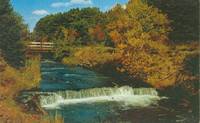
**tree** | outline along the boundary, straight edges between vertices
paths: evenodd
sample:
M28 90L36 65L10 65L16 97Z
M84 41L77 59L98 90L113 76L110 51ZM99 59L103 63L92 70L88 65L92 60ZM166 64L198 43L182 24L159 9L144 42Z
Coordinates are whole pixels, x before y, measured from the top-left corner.
M47 37L48 40L52 40L56 36L58 36L54 34L59 33L57 32L61 31L61 27L63 27L63 22L61 21L65 21L61 19L63 18L61 13L58 13L54 15L49 15L39 20L36 25L34 29L35 40L39 41L42 39L40 38Z
M126 5L126 9L125 9L119 5L112 9L110 13L111 13L110 16L113 16L113 21L112 21L107 25L107 29L109 30L111 38L114 42L119 44L128 42L129 38L152 40L155 41L166 42L168 33L170 32L169 22L165 14L164 14L156 8L149 5L141 0L132 0Z
M108 22L107 29L112 40L117 48L120 49L121 56L118 60L119 64L118 71L126 73L131 77L137 80L141 80L146 82L158 88L163 87L169 86L175 83L175 75L168 79L168 76L177 71L177 67L173 61L168 53L170 48L162 42L168 41L168 34L170 31L169 21L166 15L162 13L159 9L148 5L145 0L130 0L125 8L119 5L115 6L108 14L112 21Z
M59 36L61 36L59 38L55 38L53 41L55 44L54 49L55 51L54 56L55 54L55 58L60 59L64 56L66 55L70 55L69 54L71 51L74 45L77 45L78 41L78 35L79 35L75 30L71 29L69 29L62 27L61 30L61 32L59 32Z
M10 4L10 1L8 0L0 0L0 48L3 55L9 64L16 67L16 66L23 65L24 59L23 46L22 39L23 39L22 37L26 32L27 31L26 26L21 22L23 22L21 16L20 16L16 13L15 13Z
M105 37L106 39L105 34L105 33L101 26L99 25L95 25L97 26L91 27L89 28L88 31L90 38L91 42L95 42L99 43L100 42L105 41Z
M126 41L125 35L124 35L128 30L129 29L128 26L128 15L124 8L121 5L117 4L116 6L107 13L108 19L109 17L108 21L109 19L107 26L106 25L109 34L108 34L113 42L115 43L113 44L118 44L125 43Z
M173 29L173 30L170 34L170 38L176 43L188 41L199 41L199 0L149 0L148 2L149 4L159 8L162 12L166 13L169 18L171 21L171 25Z
M72 9L67 12L55 14L56 15L49 15L43 18L37 23L35 28L34 31L36 35L37 38L40 39L40 37L46 36L51 40L55 38L59 38L58 33L59 32L61 32L61 28L64 27L64 28L76 30L76 31L81 39L82 44L86 44L90 43L90 35L88 31L89 29L94 27L97 25L103 25L104 21L104 14L97 8L84 8L82 9Z

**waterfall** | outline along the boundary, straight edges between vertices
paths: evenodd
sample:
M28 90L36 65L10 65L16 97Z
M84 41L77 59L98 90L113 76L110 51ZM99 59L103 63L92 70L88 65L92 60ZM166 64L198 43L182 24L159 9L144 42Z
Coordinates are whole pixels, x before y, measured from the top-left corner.
M111 101L120 102L127 105L137 106L141 106L144 107L152 104L156 104L161 98L159 97L157 92L155 89L151 88L134 88L127 86L123 86L123 87L116 88L118 87L106 88L96 88L83 90L77 91L68 91L48 92L44 92L41 94L40 95L40 103L42 107L47 108L58 108L62 105L76 104L79 103L89 103L102 102Z

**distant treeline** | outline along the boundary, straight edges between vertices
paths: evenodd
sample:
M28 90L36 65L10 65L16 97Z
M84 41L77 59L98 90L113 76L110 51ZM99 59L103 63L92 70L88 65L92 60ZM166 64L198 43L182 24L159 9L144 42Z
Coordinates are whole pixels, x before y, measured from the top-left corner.
M105 25L107 22L106 15L97 8L86 8L80 9L76 8L78 9L73 9L69 11L64 13L60 13L53 15L49 15L41 19L37 24L34 31L37 38L35 39L39 40L43 39L44 40L61 39L65 39L65 37L73 36L80 43L85 44L90 43L95 40L96 41L101 41L105 40Z
M53 15L49 15L41 19L37 24L34 31L37 40L51 40L56 38L60 38L64 39L65 31L62 31L65 29L73 35L78 39L79 43L86 44L91 43L95 43L99 41L104 41L110 44L111 37L109 35L110 31L108 25L118 18L121 13L122 20L126 15L132 16L129 10L124 8L125 6L116 5L113 9L106 12L102 12L97 8L70 9L70 11L62 13L58 13ZM169 0L165 1L161 0L143 0L142 1L159 9L162 13L166 15L170 24L171 30L169 36L170 42L177 43L183 43L189 41L198 41L199 16L198 5L198 0ZM131 2L138 2L142 0L139 0L130 0L128 6L129 6ZM117 26L126 26L126 19L125 22ZM155 20L146 20L145 24L146 23L150 23ZM135 21L139 21L139 17L138 19ZM143 16L141 13L141 18ZM138 12L142 10L138 10ZM145 29L142 30L145 31ZM69 35L71 34L66 34Z

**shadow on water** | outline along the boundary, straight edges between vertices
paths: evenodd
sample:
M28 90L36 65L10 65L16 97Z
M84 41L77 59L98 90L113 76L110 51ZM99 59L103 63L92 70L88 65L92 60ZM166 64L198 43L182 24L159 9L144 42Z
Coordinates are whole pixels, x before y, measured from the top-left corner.
M172 97L167 98L160 95L155 89L151 88L133 88L127 85L126 86L114 87L113 82L116 82L116 80L108 76L103 75L90 70L79 67L71 67L52 61L42 61L41 68L42 78L39 92L32 92L39 94L40 105L49 113L50 117L54 118L56 114L57 115L61 115L66 123L198 123L198 116L195 116L193 112L186 109L184 107L178 106L176 100L170 98Z
M77 90L90 88L101 87L108 87L115 86L111 83L116 80L114 80L114 79L92 71L79 67L71 67L58 63L51 61L44 61L46 62L42 62L41 67L42 78L41 83L40 90L45 91L67 90Z

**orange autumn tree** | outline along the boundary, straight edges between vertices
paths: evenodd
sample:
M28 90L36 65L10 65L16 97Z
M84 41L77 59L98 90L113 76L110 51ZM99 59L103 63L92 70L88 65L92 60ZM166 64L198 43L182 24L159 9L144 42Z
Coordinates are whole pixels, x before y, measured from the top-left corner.
M76 43L75 42L75 41L79 35L78 32L77 32L73 29L69 29L61 27L63 28L61 29L62 35L64 37L62 37L65 43L70 44Z
M122 65L117 69L121 72L129 73L128 74L135 79L144 81L158 88L173 85L176 81L176 74L179 69L180 64L175 64L175 60L170 53L170 48L162 42L168 42L168 34L171 29L169 25L170 21L168 20L166 15L156 8L150 6L145 2L141 0L130 0L125 8L119 5L115 7L111 10L109 14L113 17L113 21L107 24L107 29L109 33L110 37L115 44L116 47L121 50L121 58L119 58L119 63Z
M92 42L100 42L104 41L106 37L105 36L104 30L103 29L100 25L96 25L96 26L89 28L88 31L90 38Z

